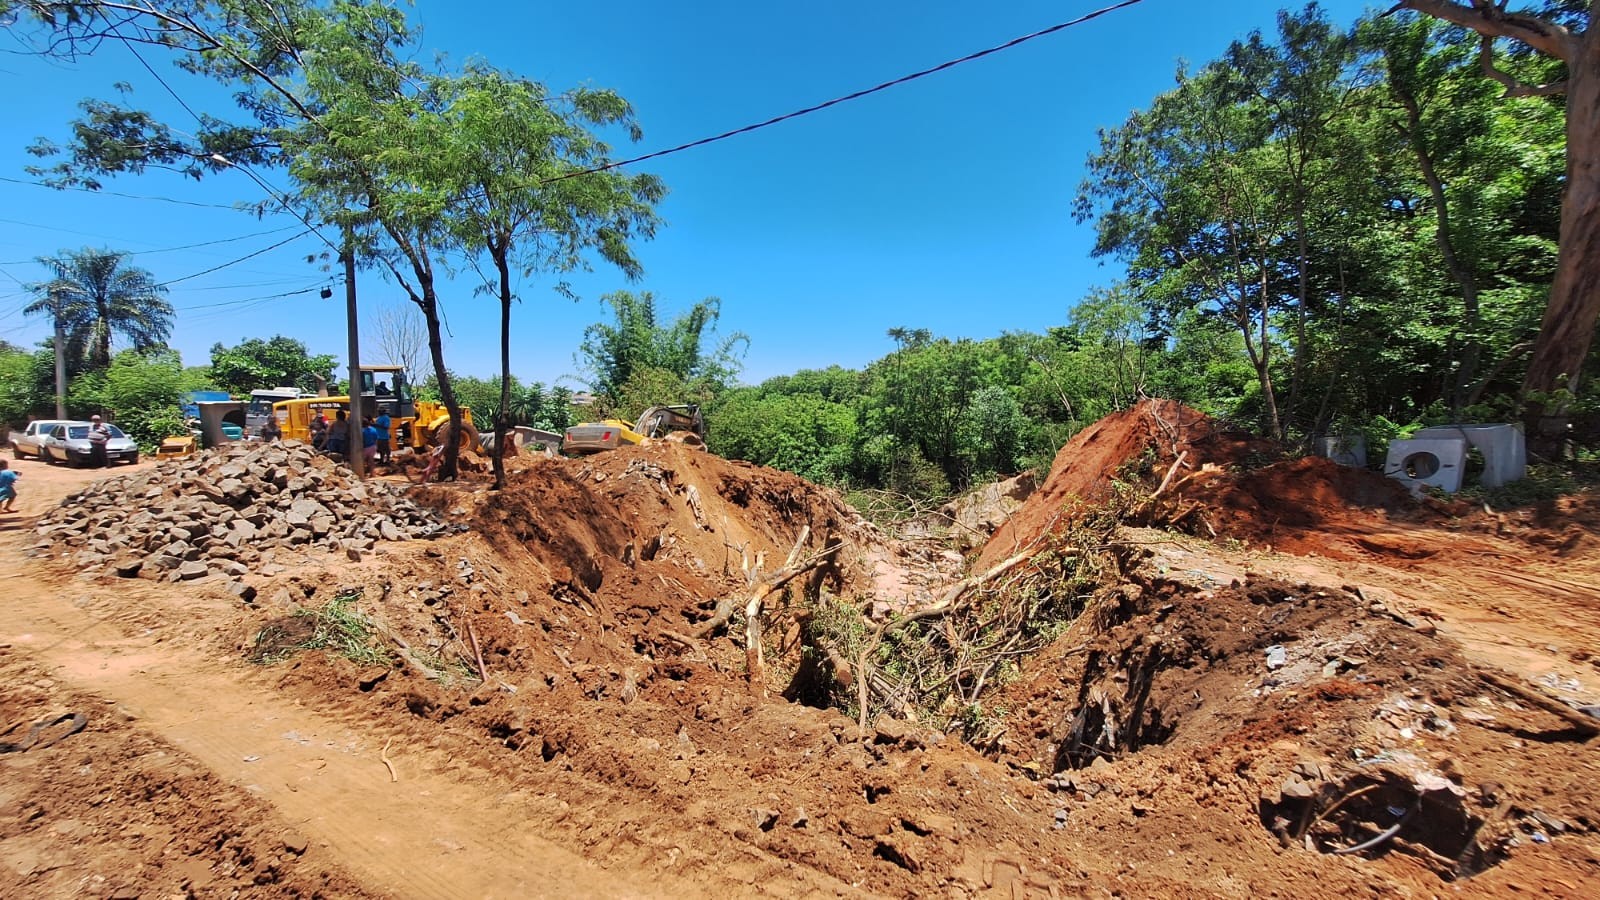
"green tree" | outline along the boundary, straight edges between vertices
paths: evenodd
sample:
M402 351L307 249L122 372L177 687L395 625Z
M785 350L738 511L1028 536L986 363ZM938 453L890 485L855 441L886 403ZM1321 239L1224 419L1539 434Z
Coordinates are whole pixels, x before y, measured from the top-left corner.
M1504 87L1507 97L1547 96L1564 92L1566 151L1565 189L1561 209L1559 258L1547 305L1521 389L1537 412L1546 409L1544 398L1561 389L1578 393L1582 370L1600 320L1600 36L1594 27L1592 4L1550 0L1534 11L1508 11L1508 1L1475 0L1465 3L1448 0L1403 0L1398 4L1479 33L1482 71ZM1499 38L1508 38L1531 51L1564 64L1558 73L1537 65L1512 68L1496 57L1494 43Z
M1455 415L1476 402L1503 365L1482 369L1486 357L1506 363L1535 331L1556 256L1554 212L1559 203L1562 143L1560 110L1543 98L1496 99L1497 87L1480 76L1479 49L1455 30L1422 15L1370 16L1356 30L1367 64L1382 86L1372 112L1382 129L1397 138L1425 192L1437 257L1459 301L1459 310L1445 326L1448 336L1443 356L1456 364L1443 393Z
M165 437L187 432L179 410L179 400L185 378L182 360L175 351L164 348L150 351L127 350L117 354L106 369L92 372L74 382L70 406L80 415L92 412L106 415L149 452Z
M86 248L36 260L53 273L50 281L27 286L38 297L22 311L27 315L48 315L56 331L57 398L65 396L68 373L89 369L103 369L110 365L113 335L125 336L137 351L162 346L170 332L174 309L162 296L167 291L146 269L123 265L127 253Z
M740 352L748 343L748 337L738 331L707 347L720 313L720 300L710 297L693 305L688 311L664 326L659 321L655 295L647 291L639 294L621 291L606 295L601 301L613 310L613 323L597 323L587 328L577 356L579 366L587 372L594 392L615 398L637 370L656 369L672 373L689 385L699 384L714 393L724 387L740 369Z
M1199 307L1232 323L1241 336L1264 398L1264 424L1275 436L1284 434L1273 371L1277 342L1273 330L1276 314L1285 308L1280 278L1281 236L1293 226L1269 176L1278 161L1269 148L1270 120L1251 104L1241 102L1240 74L1225 64L1211 64L1192 77L1180 70L1177 88L1158 97L1148 111L1135 112L1124 125L1101 134L1100 150L1089 158L1089 177L1083 182L1076 205L1079 221L1094 220L1098 234L1095 254L1120 256L1128 261L1131 278L1152 302L1171 311Z
M10 426L21 426L32 416L45 411L50 399L50 378L53 371L53 353L46 351L30 352L8 344L0 349L0 429Z
M589 130L600 126L623 126L635 141L641 137L630 105L615 92L583 88L553 97L542 84L509 76L482 65L471 65L462 77L449 81L442 113L451 142L417 159L438 163L432 177L452 186L458 203L451 221L457 238L469 253L486 253L496 276L492 288L500 303L501 393L494 422L497 439L493 463L496 490L505 487L503 454L512 401L510 341L514 267L523 275L564 273L587 267L585 252L592 251L633 279L642 272L629 239L651 237L658 222L652 208L666 193L656 176L592 170L609 163L609 147Z
M1282 255L1292 260L1293 286L1288 304L1293 333L1293 361L1286 405L1291 411L1297 405L1311 348L1306 332L1314 301L1312 251L1317 227L1330 219L1313 208L1333 205L1337 201L1322 194L1342 165L1329 144L1340 137L1334 125L1346 112L1346 103L1355 86L1343 75L1353 56L1348 36L1334 28L1317 4L1310 3L1298 14L1280 10L1277 17L1277 41L1269 44L1258 31L1229 47L1223 60L1236 73L1240 104L1259 112L1270 130L1269 152L1262 154L1263 174L1271 186L1270 190L1289 205L1292 250L1286 247Z
M314 391L330 380L336 360L331 354L311 355L302 341L280 335L268 339L250 338L231 348L219 343L211 348L210 381L220 389L244 395L255 389L285 386L297 387L306 391Z
M829 401L814 393L770 393L760 389L734 389L707 419L709 448L720 455L792 471L813 481L838 484L846 480L857 429L855 412L848 406Z

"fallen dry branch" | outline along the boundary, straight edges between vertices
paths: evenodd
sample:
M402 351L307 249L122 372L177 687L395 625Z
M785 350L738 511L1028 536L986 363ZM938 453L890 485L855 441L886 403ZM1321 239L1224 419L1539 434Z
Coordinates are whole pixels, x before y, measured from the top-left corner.
M488 683L487 674L485 665L481 651L481 647L474 626L469 622L467 628L473 650L477 668L481 682Z
M719 601L713 616L693 632L692 636L697 639L705 639L725 627L731 619L733 612L741 606L748 610L751 604L762 600L794 579L824 564L842 545L836 543L801 561L790 565L758 583L750 596L745 598L734 596L726 597ZM791 560L796 555L791 552Z
M1150 496L1148 500L1153 501L1161 496L1171 484L1174 477L1187 458L1189 452L1185 450L1178 454L1157 488Z
M1586 740L1600 734L1600 723L1584 714L1539 691L1523 686L1512 679L1485 668L1475 666L1475 672L1481 680L1531 705L1550 713L1568 724L1573 731L1583 735Z
M941 616L951 612L964 594L1002 575L1031 558L1032 554L1024 553L1010 557L985 572L965 578L946 590L934 604L912 612L884 624L878 628L874 643L889 631L904 627L915 622Z
M391 742L387 740L380 754L380 758L390 774L392 783L398 783L398 778L397 771L388 756L388 750Z
M751 684L761 686L764 694L765 673L761 637L761 615L763 602L776 586L764 582L752 594L745 606L747 675ZM778 574L790 573L783 583L801 573L797 566L800 554L810 534L810 526L803 527L800 534L786 559L784 567ZM814 557L819 563L821 557Z

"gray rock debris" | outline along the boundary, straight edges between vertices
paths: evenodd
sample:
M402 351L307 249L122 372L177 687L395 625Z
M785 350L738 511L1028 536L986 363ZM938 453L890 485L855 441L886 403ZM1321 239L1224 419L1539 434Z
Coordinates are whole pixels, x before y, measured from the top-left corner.
M395 487L382 482L359 482L349 469L314 453L306 444L291 441L272 444L235 444L101 482L70 496L39 522L33 555L69 557L88 570L108 567L119 576L187 580L220 576L235 580L262 569L262 554L275 549L345 551L370 550L376 540L399 541L436 537L447 530L435 513L414 503Z

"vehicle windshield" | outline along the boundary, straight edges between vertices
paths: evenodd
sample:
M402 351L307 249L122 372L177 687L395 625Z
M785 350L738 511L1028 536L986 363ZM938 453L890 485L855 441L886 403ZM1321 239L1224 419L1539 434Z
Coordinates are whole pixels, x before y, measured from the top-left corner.
M285 394L272 394L270 395L253 395L247 407L247 415L253 417L264 417L270 415L273 411L274 404L295 398Z
M80 440L87 439L89 434L90 426L84 425L69 426L66 430L66 438L70 440ZM116 426L107 424L106 428L111 438L116 439L125 437L124 433L119 430Z

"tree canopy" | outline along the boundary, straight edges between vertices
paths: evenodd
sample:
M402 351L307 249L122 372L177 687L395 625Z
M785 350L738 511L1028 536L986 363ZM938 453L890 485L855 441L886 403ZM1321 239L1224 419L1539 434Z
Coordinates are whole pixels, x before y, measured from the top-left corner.
M302 341L281 335L276 335L269 339L249 338L232 347L218 343L211 348L210 380L220 389L237 394L248 394L251 390L277 387L297 387L304 391L314 391L331 381L336 361L332 355L311 355Z

